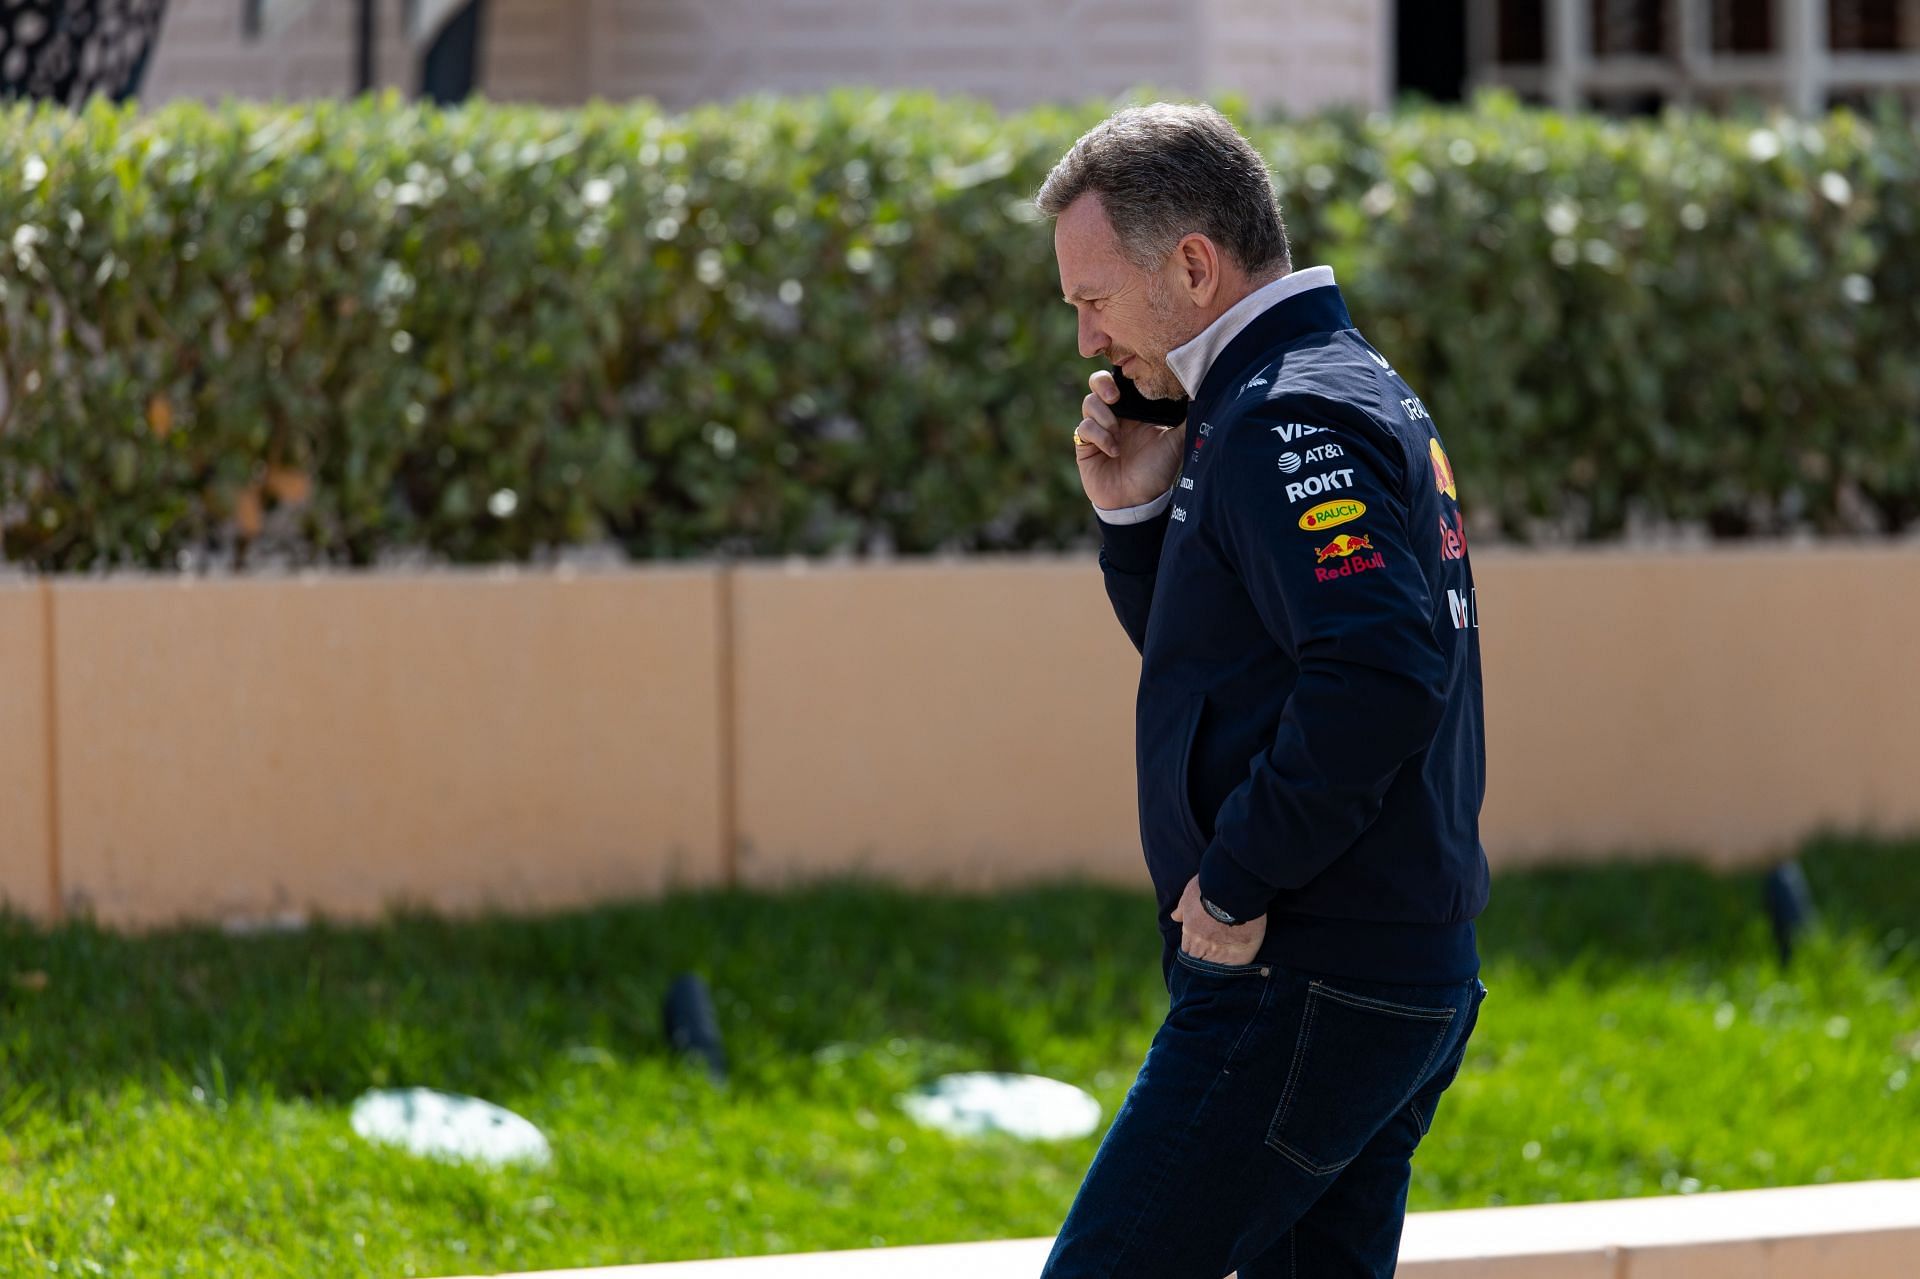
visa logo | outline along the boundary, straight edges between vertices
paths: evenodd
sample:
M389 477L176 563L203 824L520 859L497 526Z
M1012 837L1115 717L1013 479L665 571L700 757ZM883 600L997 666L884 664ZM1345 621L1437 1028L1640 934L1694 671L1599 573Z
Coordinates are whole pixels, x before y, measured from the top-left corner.
M1283 442L1292 442L1306 436L1322 433L1329 428L1300 423L1288 423L1271 428L1275 433L1279 434Z

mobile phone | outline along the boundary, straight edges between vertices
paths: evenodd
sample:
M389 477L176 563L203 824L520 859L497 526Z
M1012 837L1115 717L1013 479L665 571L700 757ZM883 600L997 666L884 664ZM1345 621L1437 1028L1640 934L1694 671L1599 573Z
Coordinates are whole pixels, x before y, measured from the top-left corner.
M1174 399L1151 399L1141 393L1132 381L1117 369L1112 369L1112 375L1120 392L1120 399L1110 406L1117 417L1164 426L1178 426L1185 422L1190 401L1185 397Z

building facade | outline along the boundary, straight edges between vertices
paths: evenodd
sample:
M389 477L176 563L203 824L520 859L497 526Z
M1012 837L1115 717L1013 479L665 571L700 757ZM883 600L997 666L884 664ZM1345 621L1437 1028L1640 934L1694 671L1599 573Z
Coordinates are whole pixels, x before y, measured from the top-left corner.
M1890 93L1913 104L1920 85L1920 0L1465 0L1467 86L1504 85L1530 100L1561 107L1643 112L1672 103L1722 108L1750 102L1812 113Z
M1336 103L1383 107L1393 95L1390 0L829 0L481 0L471 89L489 98L562 104L646 96L674 109L761 92L808 93L846 84L922 88L984 97L1003 107L1107 97L1141 85L1180 95L1236 93L1259 109L1305 111ZM362 84L420 92L430 33L418 33L409 0L267 0L279 19L262 23L259 0L172 0L140 96L149 103L180 97L309 98L353 93Z

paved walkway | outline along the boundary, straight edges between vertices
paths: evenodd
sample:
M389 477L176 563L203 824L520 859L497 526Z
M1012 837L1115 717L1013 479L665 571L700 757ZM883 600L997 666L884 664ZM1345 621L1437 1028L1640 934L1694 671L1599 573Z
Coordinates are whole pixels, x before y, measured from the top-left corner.
M1419 1213L1408 1217L1399 1279L1915 1279L1920 1276L1920 1180L1872 1182L1595 1202ZM1052 1245L1050 1237L982 1243L894 1248L546 1272L517 1279L910 1279L1035 1279Z

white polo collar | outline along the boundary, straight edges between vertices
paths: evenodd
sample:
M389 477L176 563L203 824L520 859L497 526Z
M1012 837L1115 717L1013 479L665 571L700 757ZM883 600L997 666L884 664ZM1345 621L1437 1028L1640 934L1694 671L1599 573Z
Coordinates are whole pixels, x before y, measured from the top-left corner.
M1190 399L1197 397L1200 386L1214 361L1233 339L1256 318L1275 305L1302 292L1335 284L1331 266L1321 265L1294 271L1255 290L1226 311L1194 338L1169 352L1165 360Z

